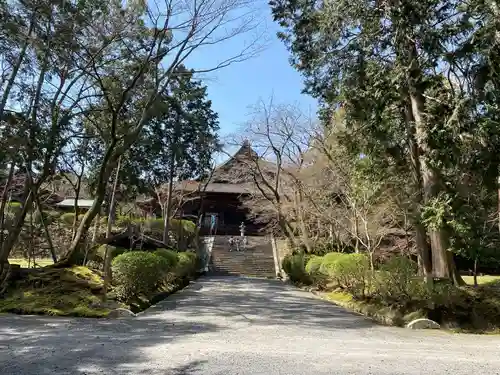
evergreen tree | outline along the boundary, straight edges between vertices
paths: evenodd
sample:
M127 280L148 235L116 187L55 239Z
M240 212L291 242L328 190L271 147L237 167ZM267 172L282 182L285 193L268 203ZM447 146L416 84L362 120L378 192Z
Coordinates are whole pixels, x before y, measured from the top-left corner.
M454 211L459 204L458 194L465 185L463 176L482 167L489 171L489 186L498 173L498 162L490 151L498 147L498 103L493 88L498 81L495 66L496 56L488 46L498 47L498 20L493 18L492 5L463 3L458 1L427 1L405 0L392 2L289 0L271 0L270 4L275 18L283 29L279 35L291 52L293 65L307 77L305 91L320 100L323 122L328 123L331 113L341 106L345 112L345 122L350 134L345 140L356 153L362 152L379 161L381 169L388 166L411 173L413 221L420 255L427 276L450 278L456 283L462 283L454 264L452 251L459 251L454 246L460 236L454 223ZM466 163L463 154L476 155L474 166L470 157ZM488 35L486 43L477 38ZM477 187L480 182L476 179L472 185ZM484 85L477 87L479 77Z

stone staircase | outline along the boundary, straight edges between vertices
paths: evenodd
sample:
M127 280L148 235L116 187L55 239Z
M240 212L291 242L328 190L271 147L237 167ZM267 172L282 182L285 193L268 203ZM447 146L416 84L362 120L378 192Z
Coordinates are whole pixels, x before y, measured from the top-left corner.
M261 277L276 277L273 252L271 241L268 237L260 236L247 236L247 246L239 251L230 251L229 236L215 236L215 240L212 248L209 269L209 273L213 275L235 275Z

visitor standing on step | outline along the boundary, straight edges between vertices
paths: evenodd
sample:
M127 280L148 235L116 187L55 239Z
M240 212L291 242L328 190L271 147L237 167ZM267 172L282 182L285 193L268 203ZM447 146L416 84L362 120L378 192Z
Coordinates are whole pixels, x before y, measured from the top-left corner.
M230 253L233 250L235 242L235 240L233 236L231 236L228 240L229 248Z

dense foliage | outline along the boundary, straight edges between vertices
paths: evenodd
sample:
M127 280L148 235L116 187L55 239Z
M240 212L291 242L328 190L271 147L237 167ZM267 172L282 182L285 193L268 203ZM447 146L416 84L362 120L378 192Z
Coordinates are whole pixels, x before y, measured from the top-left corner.
M224 56L219 63L191 68L185 65L186 59L196 51L215 47L258 27L252 18L243 20L237 13L253 14L245 2L225 0L214 2L187 1L175 11L176 17L164 17L164 10L146 2L113 0L108 2L48 0L43 2L0 1L0 177L2 196L0 200L0 293L4 289L9 271L8 259L21 240L28 238L30 252L46 246L53 260L61 266L70 266L80 261L99 230L91 231L103 213L113 218L116 214L118 203L130 203L140 192L164 200L166 193L159 188L178 179L201 177L208 174L213 152L218 148L218 115L214 112L204 83L199 80L199 73L218 70L252 56L258 48L259 43L235 52L218 48ZM35 215L53 206L54 202L67 197L75 197L75 213L78 198L94 199L82 217L65 215L65 223L72 227L61 245L44 220L32 220ZM167 188L168 201L163 211L168 226L176 211L172 206L172 188ZM63 179L69 189L63 193L55 188ZM21 203L21 210L12 210L8 203L12 200ZM163 237L168 240L169 231L166 227Z
M358 1L270 0L274 20L280 25L279 37L290 51L292 65L305 76L305 91L320 100L321 126L313 137L317 149L313 160L322 161L322 179L342 176L342 198L353 222L349 236L354 239L357 248L366 250L370 256L388 234L369 226L403 227L414 239L421 271L429 280L434 277L451 279L455 284L462 284L453 258L459 256L470 259L476 266L487 265L499 243L498 190L500 134L499 70L500 50L498 19L499 9L495 2L431 1L404 0L396 3ZM340 150L344 164L337 162ZM313 197L316 202L320 196L317 192ZM369 163L370 168L364 168L361 164Z
M475 288L454 287L450 282L436 284L431 289L417 273L417 264L405 256L394 256L375 270L370 270L368 256L363 254L330 253L321 257L313 256L303 268L304 254L288 255L283 262L283 268L294 283L316 288L327 298L387 323L403 325L417 318L426 317L434 320L447 327L478 331L496 330L500 323L500 301L498 293L498 280Z

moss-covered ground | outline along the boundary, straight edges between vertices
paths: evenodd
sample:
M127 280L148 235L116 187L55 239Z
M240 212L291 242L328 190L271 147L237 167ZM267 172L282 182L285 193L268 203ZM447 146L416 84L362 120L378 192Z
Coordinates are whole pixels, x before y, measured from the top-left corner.
M37 314L67 316L96 317L105 317L114 308L119 307L118 303L104 299L103 288L103 279L101 273L82 266L74 266L69 268L58 269L54 268L41 268L31 269L23 273L23 277L12 284L6 295L0 302L0 312L5 312L23 314Z

